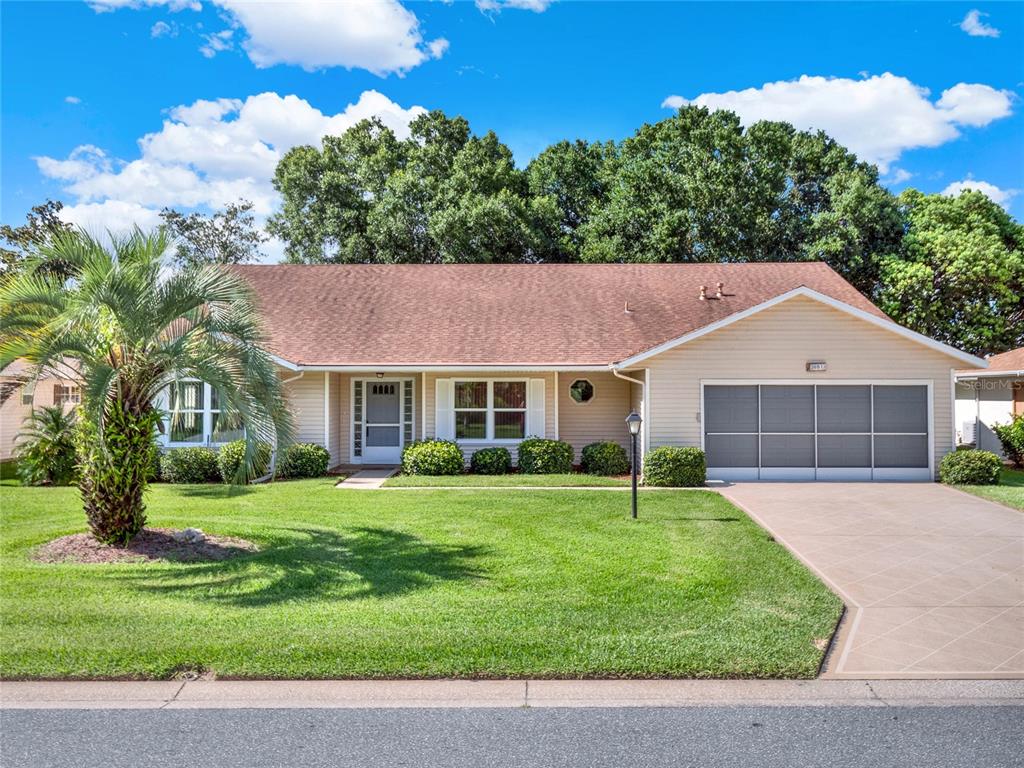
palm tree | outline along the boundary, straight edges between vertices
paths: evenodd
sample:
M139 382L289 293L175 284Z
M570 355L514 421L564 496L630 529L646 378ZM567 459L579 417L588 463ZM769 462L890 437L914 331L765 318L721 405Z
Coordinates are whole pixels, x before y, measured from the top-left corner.
M238 480L252 473L259 444L289 439L291 421L273 359L262 347L264 337L250 291L241 277L218 266L194 266L175 273L167 270L165 260L171 242L162 230L113 239L109 248L81 230L55 234L23 271L0 285L0 368L19 357L41 368L71 368L82 389L78 439L81 496L92 533L102 542L125 545L145 524L144 494L150 474L162 415L154 403L161 392L183 378L201 379L216 389L245 430L246 450ZM68 266L69 279L47 268L54 261Z
M73 482L76 474L75 445L74 439L76 423L75 410L67 410L58 404L33 410L16 436L15 457L18 463L18 473L24 483L31 485L67 485Z

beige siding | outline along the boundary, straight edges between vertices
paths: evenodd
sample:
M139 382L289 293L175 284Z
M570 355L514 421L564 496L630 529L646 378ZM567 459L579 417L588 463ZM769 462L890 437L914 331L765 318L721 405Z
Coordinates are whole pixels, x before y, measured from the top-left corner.
M33 408L38 408L54 405L54 386L63 383L57 378L41 378L35 385L32 405L22 403L23 388L19 388L11 394L8 398L0 407L0 460L6 460L13 455L17 434L21 431L24 420L29 416Z
M319 372L306 372L302 377L286 384L286 390L293 415L295 426L295 441L306 442L324 445L325 441L324 400L324 383L326 374Z
M347 374L329 373L330 420L328 432L330 438L328 449L331 455L331 466L349 462L349 438L351 423L349 407L350 401L350 378Z
M631 384L608 373L602 372L559 372L558 380L559 438L573 446L578 463L582 448L589 443L601 441L616 441L629 451L629 442L625 419L631 408ZM571 398L569 391L572 383L579 379L588 379L594 387L594 396L588 403L578 403Z
M951 371L962 362L807 298L798 297L645 361L650 370L651 445L701 445L700 380L720 379L756 381L788 379L824 382L835 379L926 380L932 383L935 464L953 445ZM808 360L826 360L828 373L807 373L804 366Z
M422 418L425 426L424 433L427 437L435 436L435 420L436 408L435 403L436 379L441 378L478 379L536 379L540 378L545 380L545 432L543 436L549 438L555 438L555 411L554 372L507 372L497 371L488 373L470 372L463 375L456 373L447 373L441 374L429 373L425 374L426 406L424 415L417 412L417 421ZM502 443L483 442L462 446L467 460L476 450L493 445L506 445L513 457L513 462L517 461L515 446ZM563 379L566 374L559 374ZM420 408L419 400L416 409Z

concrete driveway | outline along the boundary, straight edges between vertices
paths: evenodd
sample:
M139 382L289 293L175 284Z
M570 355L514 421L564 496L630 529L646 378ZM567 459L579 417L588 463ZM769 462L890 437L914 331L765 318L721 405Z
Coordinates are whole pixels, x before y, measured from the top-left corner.
M1024 678L1024 513L936 484L750 483L724 487L723 494L747 512L825 580L842 597L849 609L827 662L825 676L843 678L937 677L948 678Z

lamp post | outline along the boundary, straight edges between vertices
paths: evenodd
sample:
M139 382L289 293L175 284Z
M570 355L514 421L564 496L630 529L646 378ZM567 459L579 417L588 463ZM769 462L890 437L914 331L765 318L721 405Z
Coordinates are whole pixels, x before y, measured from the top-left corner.
M636 520L637 516L637 439L642 423L642 418L635 412L631 412L625 420L631 437L632 502L632 518Z

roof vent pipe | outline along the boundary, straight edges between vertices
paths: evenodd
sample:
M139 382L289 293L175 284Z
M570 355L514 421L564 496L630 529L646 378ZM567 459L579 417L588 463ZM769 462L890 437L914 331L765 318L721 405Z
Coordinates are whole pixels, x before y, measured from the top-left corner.
M630 308L628 300L626 300L624 306L624 313L627 314L632 314L633 312L634 311Z
M699 300L703 301L707 299L707 286L701 285L700 287Z
M724 282L718 282L717 287L716 298L721 299L724 295Z

